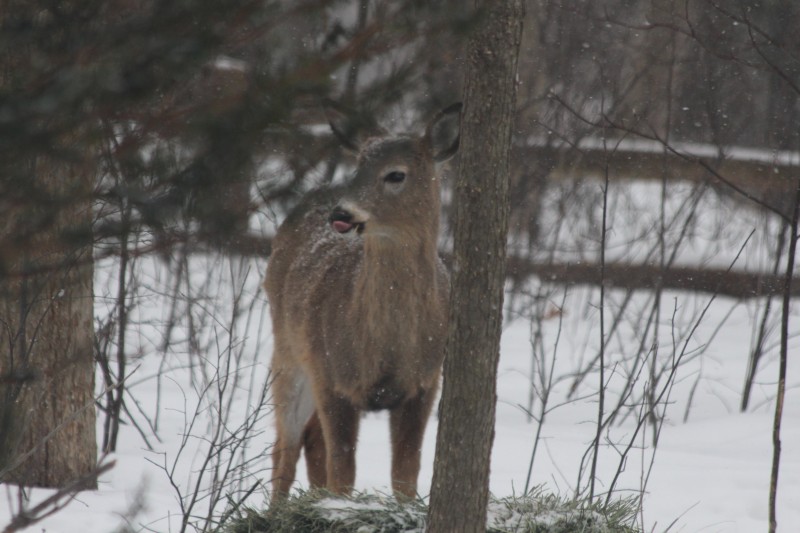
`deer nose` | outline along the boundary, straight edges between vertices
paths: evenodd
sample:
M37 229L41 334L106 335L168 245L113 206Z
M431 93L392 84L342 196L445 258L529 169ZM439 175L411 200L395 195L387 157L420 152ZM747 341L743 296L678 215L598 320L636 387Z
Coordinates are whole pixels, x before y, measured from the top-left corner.
M346 210L340 206L336 206L332 212L329 218L330 223L333 229L339 233L346 233L353 229L355 225L353 222L353 214Z

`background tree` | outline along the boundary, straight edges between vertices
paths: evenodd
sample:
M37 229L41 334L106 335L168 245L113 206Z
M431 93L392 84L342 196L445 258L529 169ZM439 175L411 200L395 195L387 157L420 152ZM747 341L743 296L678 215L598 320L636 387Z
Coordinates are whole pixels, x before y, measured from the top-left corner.
M429 515L431 532L485 530L490 456L494 432L497 366L502 319L508 215L508 174L516 91L516 75L524 9L522 0L478 2L479 23L467 46L464 98L465 107L462 113L460 156L454 186L454 239L450 312L439 426Z
M31 230L31 224L39 226L38 231L28 237L6 268L5 276L0 277L0 322L3 356L0 360L0 479L29 486L57 487L86 478L79 488L94 488L96 481L91 475L96 466L97 446L95 435L94 381L93 266L90 228L92 222L91 199L94 177L90 167L79 160L71 163L38 156L25 165L30 174L22 176L28 185L34 184L41 196L21 198L5 207L1 236L11 241Z

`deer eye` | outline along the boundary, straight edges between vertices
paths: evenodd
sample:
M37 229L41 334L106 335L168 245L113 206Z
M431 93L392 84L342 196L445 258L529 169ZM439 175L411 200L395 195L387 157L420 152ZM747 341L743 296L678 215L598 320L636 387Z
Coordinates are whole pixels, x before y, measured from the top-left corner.
M405 172L399 171L392 171L384 176L384 181L388 183L400 183L404 181L406 176Z

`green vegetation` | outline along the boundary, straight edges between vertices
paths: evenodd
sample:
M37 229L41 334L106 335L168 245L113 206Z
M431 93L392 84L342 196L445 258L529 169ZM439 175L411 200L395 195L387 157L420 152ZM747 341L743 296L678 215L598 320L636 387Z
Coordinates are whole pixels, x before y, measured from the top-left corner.
M323 492L297 492L297 494L265 511L244 509L237 517L222 525L219 531L226 533L286 533L290 532L321 533L424 533L427 515L427 504L421 499L401 503L393 497L381 494L356 494L348 498L335 497ZM636 504L635 499L617 500L607 505L565 498L536 489L529 495L490 500L486 533L638 533L642 531L635 526Z

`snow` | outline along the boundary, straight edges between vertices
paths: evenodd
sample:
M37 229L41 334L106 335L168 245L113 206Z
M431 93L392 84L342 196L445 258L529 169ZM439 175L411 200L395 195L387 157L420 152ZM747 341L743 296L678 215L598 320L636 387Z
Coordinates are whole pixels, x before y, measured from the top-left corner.
M321 515L329 520L343 520L352 516L354 512L372 511L379 512L385 510L386 506L377 501L363 502L345 500L333 498L325 498L314 504L314 507L321 511Z
M142 258L137 262L139 295L130 317L137 326L129 337L129 411L147 439L131 424L123 425L114 469L101 477L98 491L81 493L65 508L32 527L29 531L103 533L126 526L135 531L181 531L181 500L187 506L195 486L203 488L191 516L193 521L207 516L212 473L205 462L211 434L218 429L223 437L237 432L250 420L247 446L229 456L218 455L217 477L225 473L225 465L245 464L221 491L223 495L254 489L247 504L259 507L267 502L272 431L270 411L258 411L259 396L267 382L271 341L267 304L259 286L266 262L192 257L189 279L179 284L181 297L193 307L172 309L169 296L176 279L159 260ZM633 444L614 490L623 498L637 493L647 479L641 517L646 531L699 532L748 532L765 530L772 449L771 436L777 371L776 332L770 337L771 349L762 363L749 412L738 411L748 354L764 300L741 302L716 297L695 332L692 328L711 296L664 292L656 360L666 364L687 345L687 352L665 406L667 415L654 450L650 426L635 436L634 419L623 418L604 433L598 468L598 492L608 490L626 444ZM571 398L568 394L574 372L591 361L599 345L598 295L595 289L572 288L563 300L558 286L545 297L563 311L542 321L543 360L553 364L555 382L529 484L570 496L579 482L581 462L595 434L597 373L591 373ZM537 425L527 417L532 367L530 305L507 312L499 367L496 435L492 454L491 491L499 497L523 492ZM778 513L779 531L800 531L800 370L791 355L797 352L800 324L795 306L792 316L788 385L783 420ZM388 419L386 413L370 413L362 421L358 451L356 489L390 493ZM625 320L608 345L610 398L621 390L630 361L641 339L639 322L650 304L650 295L636 292L625 313ZM731 218L726 211L713 213L700 209L693 242L679 254L682 263L728 264L744 241L734 234L712 251L702 243L713 241L706 217ZM114 263L107 261L97 266L96 315L106 317L113 303L102 296L114 293ZM418 492L428 495L432 474L436 425L435 416L430 422L424 443ZM743 270L767 268L768 231L747 244ZM614 235L623 258L643 256L642 245L625 246L630 237L624 219L616 220ZM1 486L0 529L18 506L16 487ZM622 307L623 292L611 289L606 296L609 313ZM33 488L27 492L30 507L53 492ZM742 227L753 227L758 217L738 209ZM652 197L653 190L646 184L630 193L634 199ZM300 460L297 486L307 487L304 464ZM563 253L580 256L567 239ZM197 333L197 342L189 342L190 325ZM219 414L229 413L228 422L220 427ZM103 417L98 416L98 434L102 434ZM321 503L333 513L337 504ZM533 280L530 291L542 288ZM224 506L210 510L219 515Z

